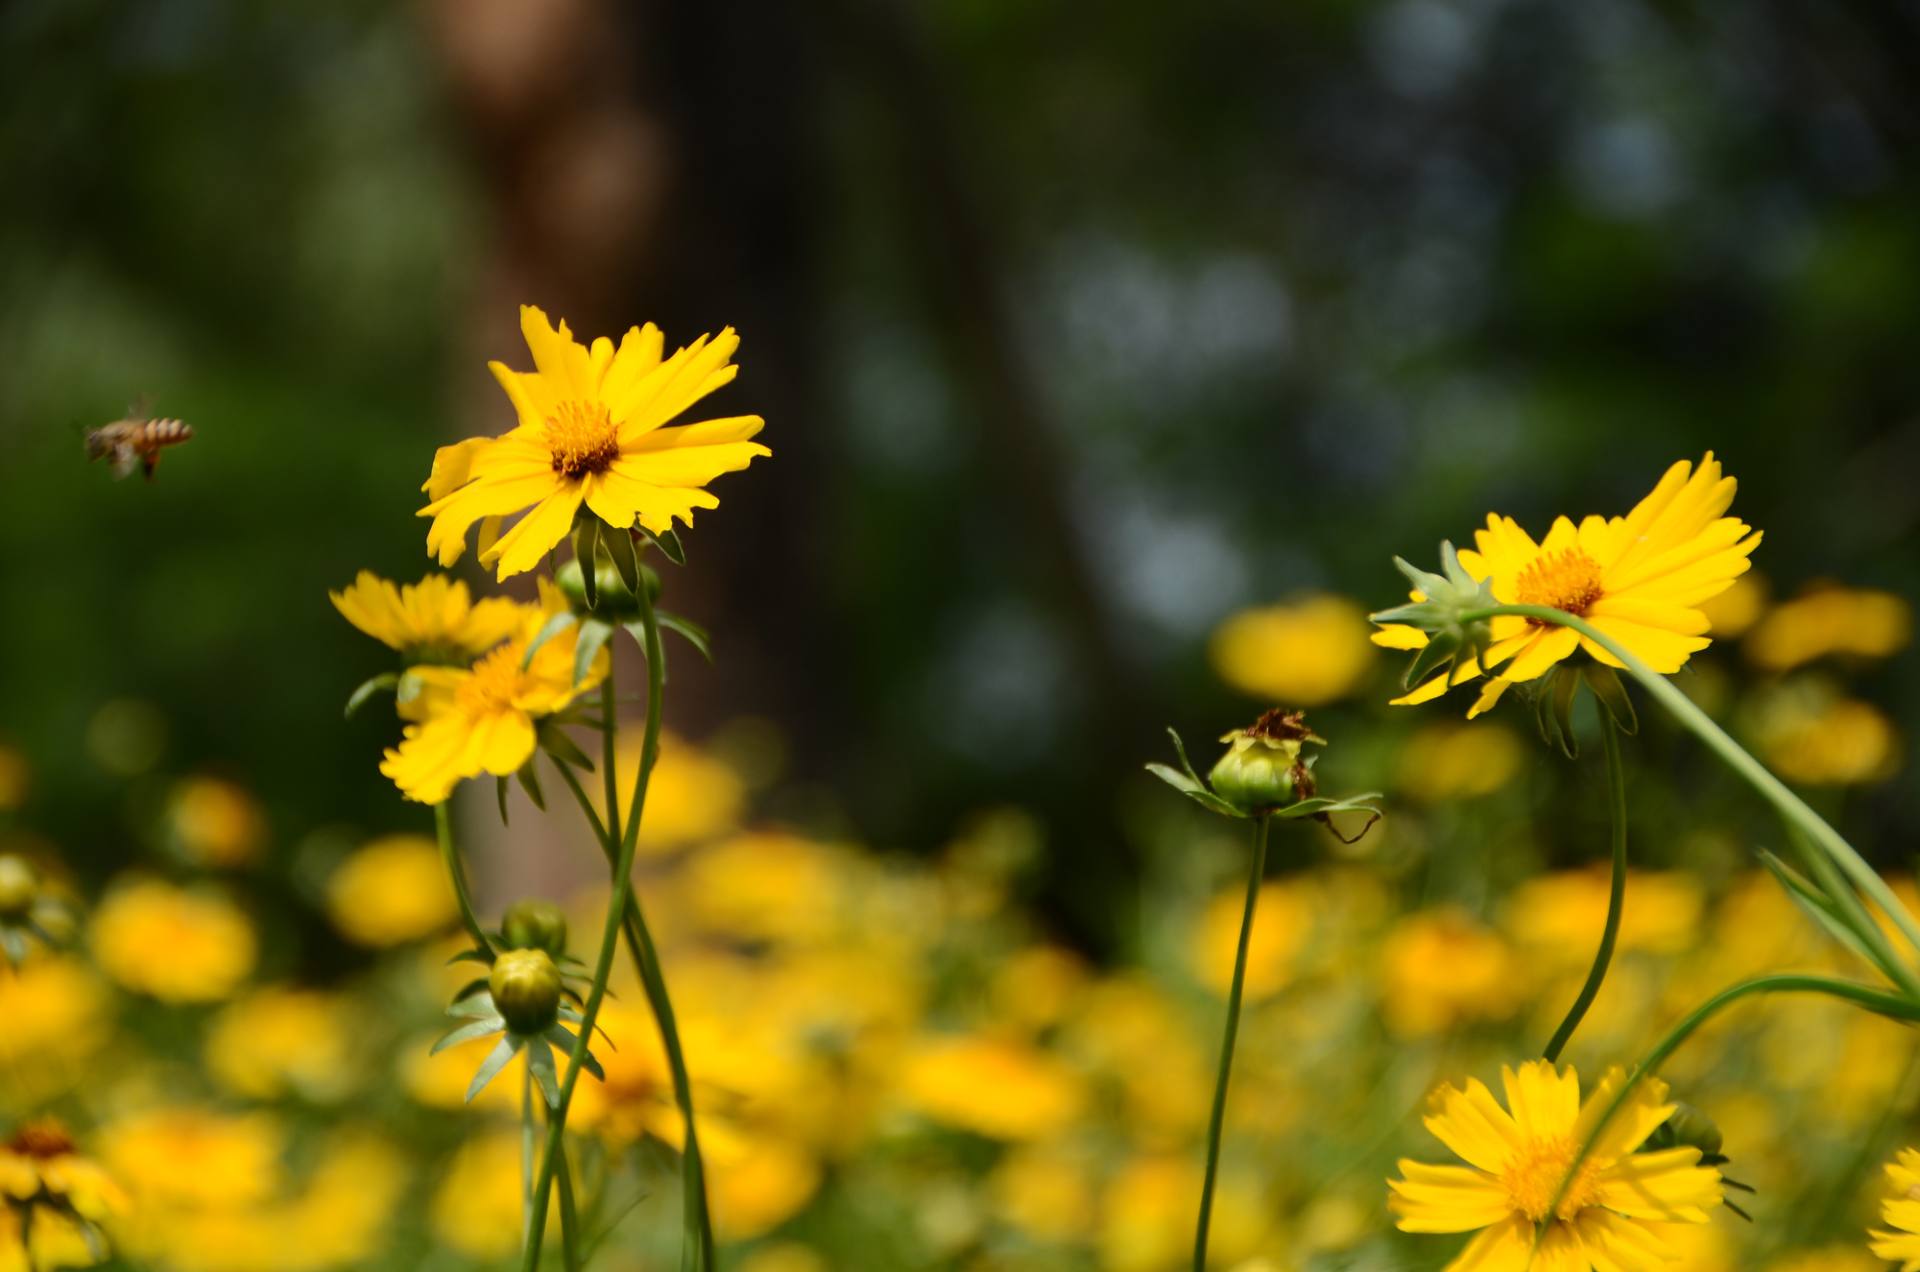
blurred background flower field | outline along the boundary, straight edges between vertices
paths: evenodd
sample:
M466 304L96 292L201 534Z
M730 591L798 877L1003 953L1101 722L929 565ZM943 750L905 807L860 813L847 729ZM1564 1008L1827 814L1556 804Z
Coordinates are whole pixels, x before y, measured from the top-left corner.
M485 1042L427 1056L455 987L458 920L427 816L374 771L392 722L339 710L379 657L326 601L364 565L407 582L426 571L412 492L433 446L509 422L483 364L516 348L512 306L529 298L592 332L653 319L677 342L732 322L746 338L735 399L765 416L778 461L731 477L675 605L722 634L713 668L681 655L637 874L683 1016L719 1228L731 1269L1178 1269L1187 1259L1244 844L1142 774L1171 725L1202 739L1277 703L1309 709L1329 784L1384 791L1388 818L1351 847L1305 823L1278 828L1255 936L1212 1243L1216 1266L1254 1272L1439 1269L1445 1245L1393 1232L1382 1185L1397 1157L1430 1149L1417 1114L1431 1085L1535 1052L1578 987L1606 911L1606 811L1597 745L1570 761L1540 744L1524 712L1393 711L1401 667L1369 644L1365 614L1401 597L1390 555L1468 532L1488 507L1522 517L1623 503L1672 458L1717 449L1766 541L1677 685L1903 880L1920 830L1909 736L1920 711L1910 599L1920 593L1919 110L1910 83L1920 18L1910 7L1483 2L1104 7L833 1L821 7L171 2L139 8L26 0L2 13L0 292L0 851L30 859L83 915L73 944L0 974L0 1124L56 1111L128 1193L111 1267L200 1271L507 1268L519 1251L520 1141L512 1092L461 1099ZM1911 1137L1920 1070L1908 1030L1835 1007L1789 1001L1732 1012L1665 1072L1721 1128L1755 1225L1723 1213L1688 1237L1694 1270L1863 1271L1879 1162ZM1590 1080L1736 975L1834 963L1830 946L1755 863L1781 832L1689 739L1647 710L1631 770L1633 874L1620 962L1568 1056ZM675 1260L678 1119L638 986L616 979L602 1063L577 1099L602 1267L664 1269ZM483 914L531 892L563 899L586 932L606 900L594 845L480 789L458 804ZM148 487L86 465L79 435L142 395L197 430Z

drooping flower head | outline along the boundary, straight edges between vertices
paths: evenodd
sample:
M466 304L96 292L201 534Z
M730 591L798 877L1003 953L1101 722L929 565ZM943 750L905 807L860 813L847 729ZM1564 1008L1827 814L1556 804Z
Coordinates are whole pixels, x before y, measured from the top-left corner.
M427 803L442 803L460 781L485 773L504 778L517 772L535 753L539 721L564 709L604 679L610 659L602 648L577 680L575 661L579 629L573 626L543 641L527 656L550 616L565 609L564 597L542 580L542 607L526 607L519 633L466 667L421 667L412 671L417 693L402 707L408 723L399 746L386 752L381 769L408 798Z
M1626 517L1557 518L1544 539L1537 542L1511 518L1493 514L1475 535L1476 549L1459 551L1458 563L1473 580L1487 583L1496 602L1552 607L1584 619L1662 674L1677 672L1693 653L1709 646L1709 621L1699 607L1745 572L1761 534L1727 513L1737 486L1709 451L1698 466L1679 460ZM1610 668L1622 664L1593 641L1568 628L1529 618L1502 615L1491 620L1488 646L1479 658L1467 657L1394 702L1399 706L1431 701L1452 686L1498 668L1469 713L1472 717L1491 707L1511 683L1532 681L1581 650ZM1428 645L1428 634L1408 625L1389 624L1373 635L1376 644L1414 651Z
M1709 1222L1709 1211L1722 1202L1721 1176L1701 1163L1696 1146L1637 1152L1675 1110L1663 1081L1644 1078L1600 1134L1569 1183L1568 1172L1625 1078L1620 1070L1611 1071L1583 1106L1576 1074L1539 1059L1502 1072L1508 1107L1503 1108L1484 1084L1471 1079L1464 1090L1445 1084L1430 1097L1425 1126L1468 1165L1436 1165L1400 1160L1401 1178L1388 1181L1399 1229L1419 1233L1479 1233L1451 1264L1448 1272L1647 1272L1672 1266L1677 1252L1669 1248L1662 1224Z
M1881 1218L1890 1230L1870 1230L1872 1253L1881 1258L1900 1262L1902 1272L1920 1272L1920 1151L1910 1147L1901 1150L1895 1160L1885 1165L1888 1193L1882 1203Z
M80 1154L66 1130L55 1121L43 1120L20 1125L0 1147L0 1198L9 1204L0 1204L0 1268L18 1269L91 1266L106 1260L106 1250L97 1225L126 1210L129 1201L115 1180L96 1162Z
M409 663L465 664L515 633L523 618L523 606L509 598L486 598L474 603L465 582L438 574L427 575L417 584L397 585L362 569L351 586L328 595L335 607L354 627L401 653Z
M738 368L730 362L740 340L730 327L663 358L663 335L654 325L630 329L617 347L605 336L582 346L562 321L556 332L541 309L522 306L522 328L537 370L518 373L495 361L489 366L514 405L520 424L497 438L476 438L440 450L425 489L431 501L419 514L433 517L427 547L445 567L462 555L468 530L481 521L481 561L497 567L500 579L526 571L568 535L581 504L618 531L638 526L664 534L676 519L691 526L693 509L717 507L719 500L704 488L711 480L772 452L750 439L764 426L759 416L737 416L672 427L667 425L703 397L732 381ZM501 535L499 519L524 512L525 516Z

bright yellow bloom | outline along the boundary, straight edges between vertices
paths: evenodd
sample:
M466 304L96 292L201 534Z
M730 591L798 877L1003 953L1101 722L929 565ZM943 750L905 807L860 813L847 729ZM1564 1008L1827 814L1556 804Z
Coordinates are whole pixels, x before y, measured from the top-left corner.
M587 346L574 341L564 321L556 332L538 308L522 306L520 322L537 370L516 373L497 361L489 366L515 407L520 424L496 439L471 439L436 455L434 474L424 488L432 500L419 514L433 517L427 547L445 567L459 558L474 523L527 511L522 520L488 545L489 527L482 529L481 561L497 567L501 579L530 569L569 533L581 504L618 531L638 525L659 534L671 529L675 518L691 526L693 509L719 506L705 486L723 473L740 470L769 449L750 440L764 425L759 416L730 417L675 427L664 427L703 397L732 381L738 369L730 361L740 341L730 327L712 340L705 336L663 360L663 335L654 325L630 329L617 348L604 336Z
M1271 995L1293 981L1296 961L1314 932L1315 898L1307 885L1299 882L1268 882L1261 886L1248 948L1244 993L1253 1002ZM1208 989L1224 997L1230 987L1245 904L1244 892L1234 887L1218 893L1200 914L1189 943L1189 962L1198 980Z
M1888 1195L1882 1202L1881 1219L1892 1231L1872 1230L1871 1252L1882 1258L1901 1262L1901 1272L1920 1272L1920 1152L1913 1148L1903 1148L1894 1161L1885 1164Z
M1099 1266L1112 1272L1156 1272L1180 1266L1193 1241L1194 1205L1202 1182L1199 1161L1186 1155L1154 1155L1125 1160L1108 1181L1102 1201L1098 1246L1101 1258ZM1231 1268L1256 1254L1273 1228L1272 1200L1257 1178L1228 1166L1217 1183L1210 1237L1210 1261Z
M1881 710L1866 702L1841 696L1834 686L1804 678L1782 685L1759 698L1751 713L1758 748L1770 766L1788 780L1809 785L1855 785L1887 780L1899 770L1902 745L1895 725Z
M253 929L245 915L223 897L211 892L191 891L152 879L119 885L103 900L92 920L92 944L99 966L122 987L170 1003L209 1002L229 996L252 971L258 947Z
M351 586L328 595L335 607L354 627L403 654L411 662L459 664L469 662L518 631L525 607L511 598L485 598L475 604L464 581L432 573L416 584L397 585L362 569Z
M0 1147L0 1199L9 1204L0 1204L0 1268L9 1272L91 1266L104 1261L106 1253L94 1226L125 1212L129 1201L113 1177L95 1161L80 1155L64 1128L49 1119L22 1125Z
M585 677L575 683L576 626L543 642L528 663L527 650L549 614L565 603L554 590L543 589L543 608L524 612L519 633L466 668L421 666L411 673L419 693L405 708L410 719L399 747L387 750L381 769L408 798L431 804L446 801L459 781L486 773L502 777L513 774L535 754L537 720L561 710L605 679L609 654L602 648Z
M1430 1096L1426 1127L1469 1165L1433 1165L1402 1159L1402 1178L1390 1180L1390 1205L1403 1232L1480 1233L1450 1265L1449 1272L1649 1272L1671 1266L1673 1255L1658 1226L1673 1223L1706 1223L1722 1196L1719 1172L1699 1165L1700 1150L1688 1147L1651 1152L1634 1151L1674 1112L1665 1083L1651 1076L1639 1083L1597 1140L1562 1195L1561 1188L1579 1148L1588 1139L1625 1078L1612 1070L1583 1106L1576 1074L1542 1060L1502 1070L1508 1108L1502 1108L1484 1084L1471 1079L1464 1091L1445 1084Z
M1894 593L1820 585L1776 607L1747 635L1743 648L1750 662L1768 671L1784 671L1833 655L1858 658L1884 658L1906 647L1912 635L1912 615L1909 603Z
M12 1076L0 1084L0 1108L22 1114L82 1082L88 1074L84 1064L106 1041L111 1024L106 1010L110 993L96 975L76 958L57 955L33 958L9 974L0 974L0 1057L0 1071Z
M263 810L251 794L233 782L211 777L193 777L176 785L169 800L168 827L172 844L186 861L200 866L229 867L247 864L257 857L267 838L268 828Z
M1511 950L1499 936L1457 907L1442 907L1405 916L1387 936L1381 947L1383 1014L1390 1029L1400 1037L1422 1037L1440 1033L1467 1021L1504 1019L1518 1008L1515 984L1518 968Z
M1502 907L1502 924L1525 953L1528 965L1586 969L1604 928L1610 893L1610 873L1602 867L1554 872L1525 880L1510 893ZM1700 938L1705 899L1698 877L1684 872L1634 872L1629 875L1628 890L1634 902L1623 911L1617 938L1619 952L1643 950L1666 955L1680 954Z
M1417 799L1432 803L1480 797L1501 789L1518 772L1525 754L1518 738L1511 731L1491 722L1479 724L1436 723L1416 732L1407 741L1397 765L1397 788Z
M774 1229L804 1208L818 1191L823 1175L818 1159L806 1149L784 1137L737 1130L720 1123L710 1127L704 1115L700 1117L702 1151L708 1163L708 1181L715 1224L726 1241L746 1241Z
M179 1105L155 1108L127 1115L101 1128L102 1157L128 1188L142 1217L154 1217L162 1209L251 1206L266 1201L279 1189L284 1135L277 1121L264 1114L227 1114L196 1106Z
M1708 647L1709 620L1698 608L1749 568L1749 556L1762 537L1737 518L1725 515L1737 487L1709 452L1696 469L1688 460L1674 463L1651 493L1625 517L1557 518L1543 541L1536 542L1514 519L1493 514L1476 534L1476 548L1459 551L1460 565L1477 581L1488 580L1499 603L1551 606L1581 617L1662 674L1677 672L1694 652ZM1493 619L1485 666L1499 668L1468 714L1470 718L1490 708L1510 684L1534 680L1581 649L1605 665L1621 665L1600 646L1566 627L1505 615ZM1478 661L1464 658L1451 675L1437 675L1394 702L1402 706L1431 701L1451 686L1482 674ZM1391 625L1374 634L1374 642L1393 649L1419 649L1427 636L1414 628Z
M1026 1044L980 1035L926 1038L905 1057L901 1090L909 1106L934 1121L995 1139L1018 1141L1048 1137L1072 1125L1086 1103L1082 1078L1056 1057Z
M348 1006L338 997L317 991L276 987L259 990L225 1007L209 1028L205 1051L209 1071L226 1089L253 1099L270 1100L291 1094L317 1101L338 1097L352 1080L347 1043L349 1028Z
M1258 698L1309 708L1331 702L1349 693L1372 666L1365 610L1345 597L1313 593L1275 605L1242 611L1228 618L1215 632L1210 643L1211 660L1220 677L1234 688Z
M328 914L337 929L352 942L374 948L385 948L425 938L443 930L458 917L457 901L436 843L424 836L401 834L374 839L347 858L327 881L326 893Z

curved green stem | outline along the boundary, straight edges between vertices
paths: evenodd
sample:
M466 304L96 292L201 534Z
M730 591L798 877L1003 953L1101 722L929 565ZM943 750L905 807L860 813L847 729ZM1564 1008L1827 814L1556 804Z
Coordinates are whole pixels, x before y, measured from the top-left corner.
M1607 973L1615 948L1622 918L1627 869L1627 809L1624 768L1617 729L1610 720L1602 719L1602 725L1610 798L1612 861L1608 911L1600 943L1587 978L1580 992L1543 1052L1544 1059L1556 1064L1565 1047L1595 1000Z
M493 948L475 913L463 867L453 837L449 804L444 801L434 806L438 844L452 883L463 925L481 950L491 959Z
M1206 1163L1194 1247L1193 1272L1205 1272L1209 1231L1228 1088L1239 1023L1250 942L1260 888L1264 878L1269 822L1266 816L1255 817L1254 847L1227 1007L1227 1016L1208 1130Z
M1718 992L1673 1027L1633 1068L1580 1145L1546 1214L1557 1213L1563 1197L1599 1138L1644 1077L1657 1069L1700 1027L1725 1008L1749 996L1778 993L1816 993L1848 1001L1887 1017L1920 1022L1920 1003L1911 998L1836 978L1795 974L1775 974L1739 982Z
M1551 607L1504 604L1462 614L1461 620L1468 623L1499 616L1519 617L1570 627L1617 659L1677 721L1693 733L1776 809L1783 818L1826 852L1847 878L1885 913L1915 950L1920 952L1920 926L1882 878L1839 833L1812 808L1753 757L1671 683L1625 647L1578 616ZM1920 980L1908 973L1901 987L1920 997Z

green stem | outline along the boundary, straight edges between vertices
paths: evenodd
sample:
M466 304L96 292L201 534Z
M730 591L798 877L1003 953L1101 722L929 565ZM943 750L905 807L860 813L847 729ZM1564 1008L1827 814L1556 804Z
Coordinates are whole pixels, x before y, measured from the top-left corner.
M1598 1139L1644 1077L1658 1069L1696 1030L1719 1011L1748 996L1777 993L1817 993L1852 1002L1884 1016L1910 1021L1920 1021L1920 1001L1837 978L1795 974L1775 974L1742 981L1718 992L1673 1027L1636 1065L1609 1102L1579 1148L1546 1212L1557 1213L1562 1199Z
M579 1246L579 1226L571 1170L563 1149L557 1172L557 1180L560 1205L563 1262L566 1272L577 1272L581 1265Z
M475 913L463 867L454 843L449 805L444 801L434 806L437 837L441 853L453 885L462 922L479 949L492 959L493 948Z
M1229 993L1226 1022L1208 1129L1206 1163L1194 1247L1193 1272L1205 1272L1209 1231L1228 1088L1239 1023L1250 942L1260 888L1264 878L1269 819L1261 815L1255 818L1254 846L1233 973Z
M1622 917L1627 870L1627 807L1624 770L1617 727L1603 718L1602 723L1610 799L1612 866L1608 909L1600 943L1587 978L1576 999L1544 1050L1544 1059L1556 1064L1565 1047L1595 1000L1607 973L1615 948Z
M1839 833L1812 808L1753 757L1671 683L1618 642L1579 617L1551 607L1528 605L1500 605L1460 615L1463 623L1503 616L1520 617L1569 627L1612 655L1685 727L1690 730L1776 809L1787 822L1798 828L1831 857L1848 879L1886 914L1916 951L1920 951L1920 926L1882 878ZM1902 986L1920 994L1920 984Z
M522 1229L531 1222L537 1132L533 1106L533 1080L528 1050L523 1047L521 1056L522 1066L522 1140L521 1148L522 1182Z

